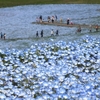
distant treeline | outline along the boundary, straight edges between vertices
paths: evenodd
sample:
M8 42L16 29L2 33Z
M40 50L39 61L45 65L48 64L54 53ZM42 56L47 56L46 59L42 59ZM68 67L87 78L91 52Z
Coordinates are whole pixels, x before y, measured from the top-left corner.
M40 4L100 4L100 0L0 0L0 7L8 7L13 6L26 5Z

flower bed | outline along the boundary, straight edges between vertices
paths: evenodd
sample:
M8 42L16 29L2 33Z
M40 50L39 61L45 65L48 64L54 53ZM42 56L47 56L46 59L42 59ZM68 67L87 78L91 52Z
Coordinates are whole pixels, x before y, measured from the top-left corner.
M100 39L94 38L88 36L76 41L67 43L63 41L59 41L59 42L53 44L51 43L46 43L36 44L27 49L23 50L19 50L15 49L10 50L8 49L4 51L0 50L0 100L52 100L99 100L100 98L100 46Z

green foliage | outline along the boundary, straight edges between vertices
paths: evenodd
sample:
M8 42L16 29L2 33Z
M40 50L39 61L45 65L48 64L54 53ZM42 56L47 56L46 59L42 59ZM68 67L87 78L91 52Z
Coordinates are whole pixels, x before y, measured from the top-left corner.
M0 54L0 58L4 59L3 58L7 55L0 53Z
M25 5L39 4L100 4L100 0L0 0L0 7L7 7L12 6Z

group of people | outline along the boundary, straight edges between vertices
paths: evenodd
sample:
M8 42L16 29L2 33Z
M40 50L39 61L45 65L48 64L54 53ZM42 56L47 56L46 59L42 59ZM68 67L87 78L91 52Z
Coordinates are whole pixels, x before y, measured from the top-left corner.
M42 22L43 20L42 15L40 15L40 16L36 18L36 22Z
M95 27L96 32L98 32L99 26L97 24ZM92 32L92 25L90 25L90 32Z
M49 21L47 22L53 22L51 23L57 22L58 18L56 14L55 16L50 16L52 17L48 16L47 20ZM73 22L68 18L67 17L66 23L67 25L71 24L72 26ZM61 24L63 21L61 17L60 20Z
M48 16L47 18L48 22L50 22L55 23L53 22L57 21L57 15L53 16ZM36 18L36 22L43 22L43 18L41 14L40 16Z
M95 27L95 31L98 32L99 28L99 26L97 24ZM77 30L77 32L81 32L81 29L82 31L80 24ZM89 27L89 32L92 32L92 28L93 28L91 24Z
M4 32L4 35L1 31L1 39L5 39L4 40L6 39L6 34Z
M47 19L48 22L53 22L51 23L57 22L58 18L57 15L52 15L54 16L48 16ZM43 22L43 18L41 14L40 16L36 18L36 22ZM73 24L72 21L71 22L69 18L67 18L67 23L66 21L67 25L72 24ZM62 22L62 18L61 17L60 22Z
M54 36L57 35L55 36L59 35L58 29L54 32L53 28L51 31L51 36ZM40 35L40 37L44 37L44 33L43 30L41 30ZM39 32L37 30L36 35L36 37L39 37Z
M40 33L40 34L42 38L44 34L42 29ZM39 34L37 30L36 35L36 37L39 37Z
M53 16L50 17L49 15L47 19L48 19L48 23L49 22L55 23L53 22L57 21L57 15Z
M47 17L47 21L52 23L57 22L58 18L57 15L52 15L54 16L49 16ZM71 18L67 18L66 23L68 25L73 25L74 23L69 19ZM58 29L55 33L53 29L52 28L51 32L51 36L54 36L54 32L57 36L58 34ZM43 22L43 19L41 14L39 18L38 16L38 22ZM80 24L77 30L77 32L81 32L82 31L81 26ZM97 24L95 27L96 32L98 32L99 26ZM91 24L89 28L90 32L92 32L92 26ZM41 36L42 38L43 36L43 29L40 34ZM36 37L38 37L39 33L38 35L38 31L37 30ZM61 17L60 22L62 22L63 21Z
M58 28L55 33L53 29L51 31L51 36L58 35L59 35Z

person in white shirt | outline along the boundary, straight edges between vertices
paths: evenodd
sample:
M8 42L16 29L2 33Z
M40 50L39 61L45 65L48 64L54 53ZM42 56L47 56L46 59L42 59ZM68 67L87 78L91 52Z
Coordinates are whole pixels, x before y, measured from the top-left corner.
M54 32L52 28L51 32L51 36L54 36Z

